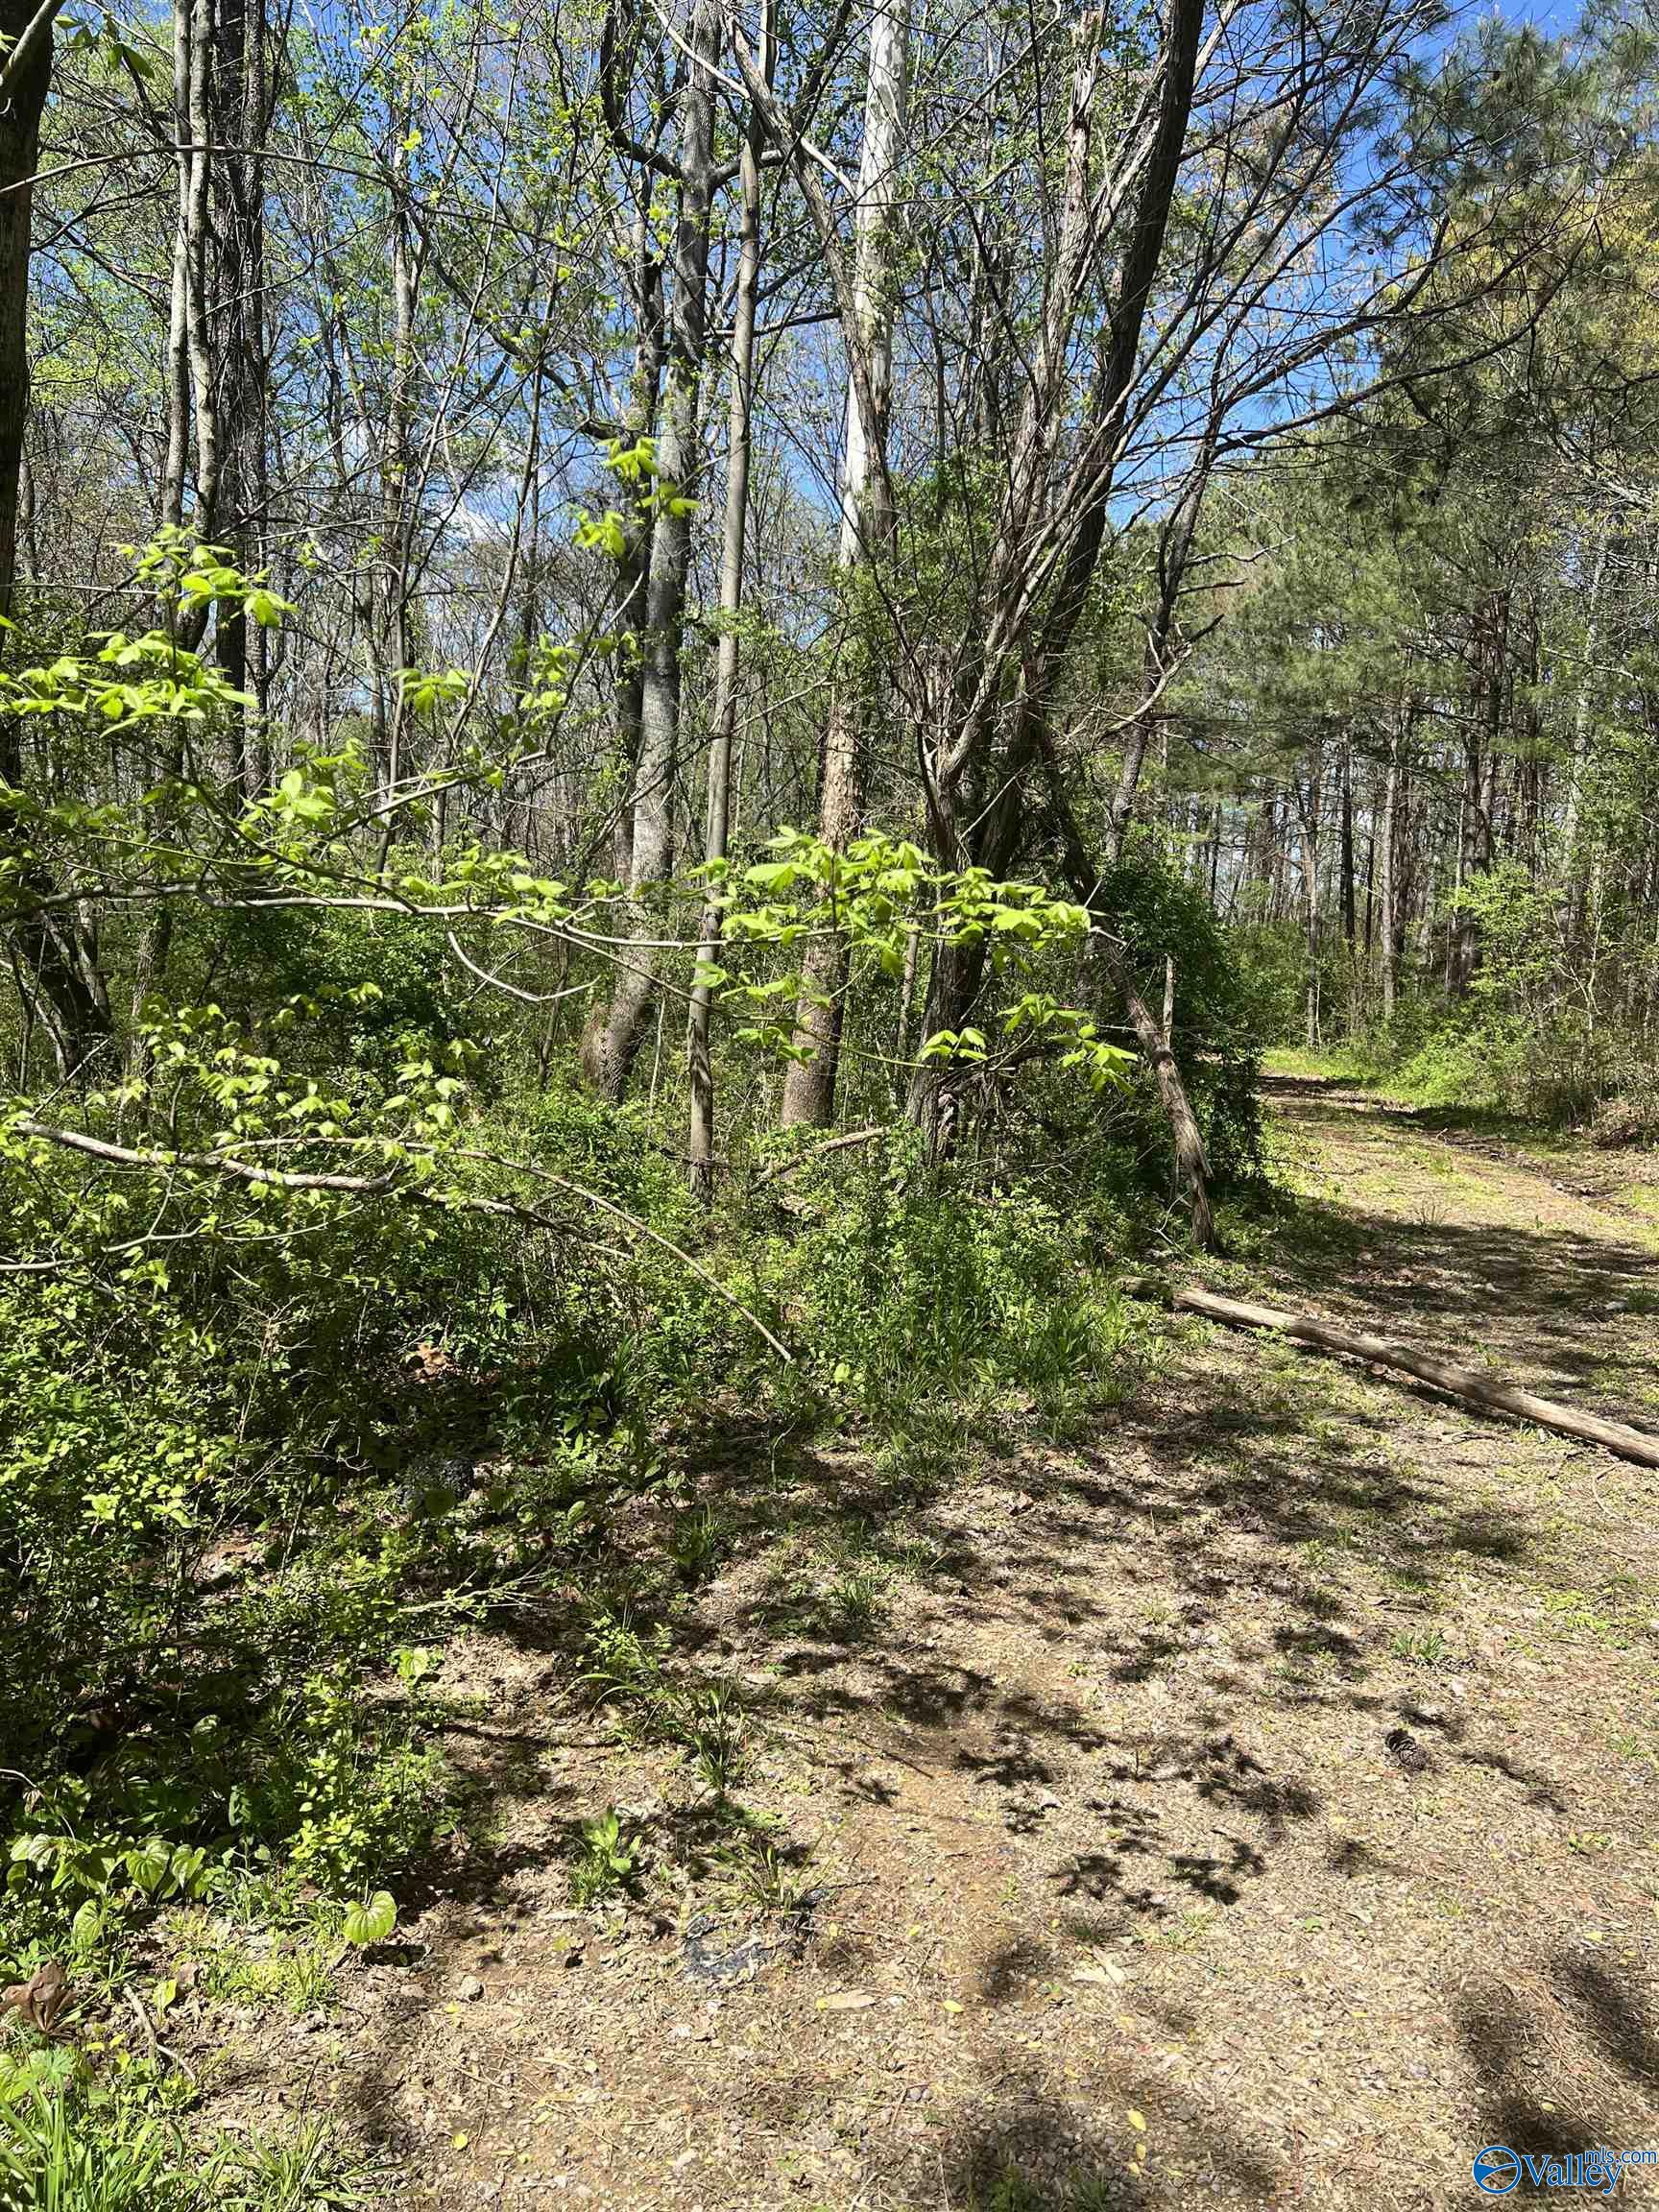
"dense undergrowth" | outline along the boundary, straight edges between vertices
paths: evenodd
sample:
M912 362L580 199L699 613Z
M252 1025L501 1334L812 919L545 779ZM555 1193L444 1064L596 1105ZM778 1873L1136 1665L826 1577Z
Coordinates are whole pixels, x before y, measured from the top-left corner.
M761 1139L735 1161L712 1216L686 1195L672 1099L612 1109L512 1058L429 983L418 943L307 921L307 994L281 994L281 962L230 961L222 1002L155 1017L137 1047L144 1077L84 1099L83 1124L130 1142L164 1110L172 1149L209 1156L226 1130L353 1129L388 1114L589 1195L533 1219L449 1201L413 1204L181 1175L99 1174L15 1133L0 1164L16 1236L55 1244L60 1264L0 1278L0 1666L9 1688L0 1791L5 1880L0 1983L65 1964L77 2006L72 2045L18 2028L0 2053L0 2206L295 2207L375 2200L327 2131L215 2143L190 2116L200 2085L149 2050L134 2022L162 2020L180 1987L301 2009L327 2001L331 1967L492 1819L445 1760L439 1654L458 1629L533 1611L567 1656L573 1684L629 1649L667 1655L652 1710L717 1799L732 1715L672 1669L679 1604L721 1538L685 1471L701 1445L739 1420L781 1451L838 1433L916 1499L1034 1437L1070 1437L1132 1386L1155 1346L1148 1316L1117 1287L1124 1262L1163 1238L1171 1209L1154 1108L1131 1087L1095 1094L1043 1067L1011 1097L978 1101L953 1158L932 1165L901 1122L833 1149L820 1136ZM1216 1161L1238 1178L1255 1159L1246 1025L1238 1024L1199 1086ZM570 1858L577 1902L626 1888L629 1853L599 1806ZM854 1563L821 1600L853 1616L877 1601ZM1193 976L1190 1019L1226 1001L1225 963ZM764 1880L766 1839L738 1836Z

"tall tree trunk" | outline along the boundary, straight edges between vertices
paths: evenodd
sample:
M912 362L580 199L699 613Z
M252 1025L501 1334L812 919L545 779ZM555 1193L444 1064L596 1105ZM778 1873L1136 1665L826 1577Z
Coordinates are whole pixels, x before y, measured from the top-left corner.
M1340 854L1343 930L1351 963L1356 953L1357 926L1356 875L1351 742L1344 737L1340 757Z
M1199 451L1159 544L1159 593L1143 654L1142 681L1145 704L1126 733L1117 787L1111 803L1102 856L1108 868L1118 863L1134 809L1146 753L1153 733L1165 727L1156 702L1180 657L1179 601L1214 455L1214 428Z
M752 102L741 162L741 215L731 370L728 469L719 592L722 620L717 660L712 731L710 735L705 860L711 868L725 860L728 847L733 756L738 707L739 645L737 623L743 597L755 374L755 333L761 256L760 246L762 116ZM708 972L719 959L722 918L719 881L711 876L700 926L697 968L693 977L688 1040L689 1091L688 1166L692 1192L706 1201L712 1195L714 1169L714 1087L709 1044L712 987ZM770 84L774 67L774 0L763 0L758 54L759 72Z
M614 704L618 765L624 793L616 807L613 846L613 872L618 881L627 882L631 877L634 823L633 801L638 767L643 709L646 605L652 544L652 510L641 497L628 501L624 549L615 583L615 626L625 638ZM636 337L625 433L632 445L656 433L666 346L662 266L648 204L642 204L637 223L633 247Z
M41 18L36 0L0 0L0 35L6 41L4 99L0 99L0 616L13 618L19 502L29 390L27 334L32 226L32 182L37 166L39 123L51 79L52 18ZM109 1010L97 957L96 920L89 907L58 903L53 882L39 866L28 863L11 882L17 908L5 932L8 957L26 1006L47 1030L60 1075L74 1075L109 1032ZM0 714L0 782L20 790L24 781L23 737L16 718ZM0 810L0 846L15 837L27 842L27 829L13 813ZM13 651L11 633L0 629L0 665Z
M195 162L191 149L190 83L194 46L196 0L172 0L173 81L173 125L175 143L176 203L171 260L169 320L165 360L167 440L160 496L160 519L164 529L182 529L191 447L191 398L189 339L191 305L191 227Z
M1137 986L1125 950L1097 910L1104 877L1084 844L1076 815L1061 781L1056 750L1043 724L1035 726L1055 828L1059 836L1064 873L1074 897L1091 911L1096 922L1091 939L1128 1015L1142 1054L1153 1076L1174 1151L1178 1183L1187 1194L1195 1246L1202 1251L1216 1252L1221 1248L1209 1192L1209 1166L1205 1145L1167 1037Z
M210 202L218 120L213 93L215 0L174 0L173 16L177 198L167 356L168 445L163 485L163 522L175 531L183 529L185 489L194 457L193 537L210 542L216 527L223 458L220 425L222 387L215 357L214 301L208 268L216 248ZM128 1079L137 1084L146 1074L149 1048L138 1019L165 974L174 930L174 903L161 900L151 908L135 949L130 998L133 1021L128 1054ZM178 720L163 726L162 794L155 819L157 833L165 837L174 815L174 790L185 772L185 724ZM171 609L169 626L180 647L195 651L210 618L208 602Z
M1305 980L1305 1040L1308 1050L1315 1050L1320 1041L1320 956L1321 889L1319 860L1324 768L1322 752L1316 744L1311 757L1306 799L1298 781L1293 791L1300 834L1306 972Z
M1584 905L1582 874L1577 865L1577 849L1594 686L1594 664L1599 643L1603 591L1613 524L1610 517L1604 518L1599 530L1587 608L1584 654L1575 705L1572 754L1568 765L1568 784L1561 830L1559 878L1562 888L1560 917L1564 936L1575 937L1581 928Z
M392 104L388 112L392 185L390 212L390 367L385 417L380 440L378 547L373 575L372 639L376 777L389 794L402 780L405 716L399 674L413 659L409 618L411 450L416 373L415 331L419 285L417 253L407 204L409 153L406 142L413 128L409 107Z
M1399 924L1397 895L1398 817L1404 735L1401 719L1397 719L1391 733L1382 821L1379 832L1379 926L1376 939L1383 1022L1392 1022L1396 1008L1398 978ZM1403 718L1408 725L1410 709L1403 709Z
M643 899L669 877L674 861L672 797L678 757L685 610L691 555L691 516L685 509L698 467L701 381L706 351L708 271L713 182L714 83L720 22L717 0L698 0L691 23L691 55L684 96L668 369L658 448L659 488L664 495L653 530L647 588L639 754L635 784L629 889L637 937L647 935ZM657 984L657 960L643 944L620 962L610 1004L596 1007L584 1034L581 1055L586 1077L599 1094L615 1101L623 1094Z
M216 264L221 339L220 416L223 460L214 535L244 572L255 572L262 563L266 467L264 409L267 379L263 299L263 144L267 121L264 0L218 0L209 84L218 155L214 167ZM222 610L215 629L214 654L227 682L239 691L253 682L255 712L261 711L267 682L263 661L243 610ZM232 725L232 779L245 791L252 782L246 718L238 713Z
M855 228L854 303L862 376L850 373L846 399L838 559L844 578L884 554L894 527L886 461L896 296L890 265L890 243L906 108L909 0L882 0L872 21ZM804 958L794 1043L798 1053L785 1073L781 1110L782 1125L828 1124L833 1117L846 977L846 948L830 921L813 933ZM861 701L845 676L835 675L824 747L819 826L822 840L839 854L859 831L863 806L860 746Z
M1494 592L1485 609L1477 643L1477 673L1466 733L1455 884L1458 892L1492 860L1493 850L1492 809L1506 687L1510 594L1506 589ZM1460 908L1456 913L1451 938L1448 980L1453 994L1459 997L1467 994L1479 960L1479 936L1475 915Z
M29 388L27 335L32 228L33 179L37 165L39 122L50 82L53 41L49 23L19 60L13 50L36 13L36 0L0 0L0 29L8 60L4 100L0 102L0 613L11 616L15 575L20 490ZM0 633L0 656L5 653L5 637Z
M1107 326L1088 393L1075 458L1062 484L1052 484L1049 446L1067 398L1078 315L1099 254L1090 160L1101 20L1093 11L1079 21L1056 279L1050 289L1042 340L1006 474L984 593L989 621L974 700L939 748L928 796L931 836L940 858L958 863L956 826L972 778L987 774L992 737L1005 720L1004 691L1015 675L1020 685L1010 757L1000 768L994 817L1012 817L1025 770L1042 759L1055 810L1069 810L1052 741L1051 708L1070 642L1083 614L1105 539L1125 417L1134 386L1146 313L1163 252L1190 119L1205 0L1170 0L1154 123ZM928 1079L912 1084L911 1111L931 1144L927 1122L948 1094L942 1070L930 1062ZM1007 842L1005 824L981 812L974 857L984 865L994 841ZM959 1028L963 1006L938 1004L929 1018ZM1093 911L1101 883L1098 876L1073 891ZM1037 572L1055 573L1051 591L1036 590Z

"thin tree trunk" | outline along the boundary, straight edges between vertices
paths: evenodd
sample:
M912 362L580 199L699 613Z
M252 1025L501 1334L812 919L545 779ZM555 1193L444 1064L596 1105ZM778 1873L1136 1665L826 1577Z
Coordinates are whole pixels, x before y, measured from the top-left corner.
M850 373L847 388L838 558L844 579L885 553L894 527L886 463L896 296L890 267L890 242L904 126L907 87L908 0L883 0L872 21L855 228L854 301L856 331L849 340L858 352L863 374ZM829 923L814 933L804 956L794 1041L797 1052L785 1073L781 1116L783 1126L827 1125L833 1118L846 979L847 946L833 924L832 904ZM834 677L824 749L819 818L819 836L836 854L844 852L862 825L863 800L860 751L861 701L845 676Z
M1345 737L1340 753L1341 801L1340 827L1340 854L1343 930L1351 963L1355 956L1357 934L1356 873L1352 776L1352 751L1350 742Z
M376 773L386 793L394 791L403 776L404 710L399 674L413 660L409 627L410 443L414 410L415 350L418 273L406 200L409 156L405 142L413 126L406 107L388 111L392 181L390 216L390 375L380 448L379 546L373 580L373 637Z
M1305 801L1299 781L1292 794L1298 814L1302 866L1306 975L1305 980L1306 1047L1312 1052L1320 1042L1320 908L1319 840L1321 825L1324 766L1320 750L1316 744L1310 763L1308 794Z
M172 0L173 115L177 188L175 225L171 260L170 303L165 373L168 433L160 499L160 518L164 528L182 529L191 441L191 394L189 358L191 217L194 187L194 157L191 151L190 88L196 0Z
M1156 703L1180 651L1178 616L1180 596L1213 460L1214 436L1207 436L1161 541L1159 552L1159 596L1144 648L1142 682L1146 704L1126 733L1117 787L1111 805L1103 846L1104 864L1112 868L1119 861L1134 809L1148 745L1155 730L1167 741L1166 728Z
M762 117L751 103L741 166L741 220L732 353L728 470L719 594L722 622L717 658L712 733L710 737L705 862L712 869L727 858L732 766L738 705L739 651L737 621L743 599L755 376L755 331L761 259L760 244ZM722 917L718 878L711 875L700 927L697 965L692 986L688 1045L690 1106L688 1141L689 1180L693 1193L707 1201L712 1194L714 1171L714 1086L709 1046L712 985L708 973L719 960ZM763 0L757 66L769 84L774 69L774 0Z
M1209 1166L1201 1133L1183 1084L1170 1044L1134 983L1122 952L1107 940L1099 940L1113 982L1128 1012L1142 1052L1152 1071L1175 1149L1178 1181L1187 1192L1195 1248L1214 1254L1221 1249L1209 1193Z
M1382 1019L1389 1023L1395 1015L1398 982L1397 852L1399 836L1398 815L1403 742L1402 723L1398 718L1391 733L1382 821L1379 833L1379 874L1377 948ZM1408 720L1408 707L1404 717Z
M663 494L653 531L647 589L639 754L635 787L629 885L637 935L646 935L642 899L669 877L674 859L673 789L680 735L681 671L685 602L692 548L690 513L681 511L698 471L699 391L706 350L708 270L713 181L714 72L719 47L718 0L698 0L691 25L691 57L684 97L668 373L658 448L659 489ZM643 945L619 964L610 1004L596 1007L584 1034L581 1058L588 1082L608 1099L621 1099L658 980L656 956Z
M196 525L199 536L210 539L215 528L221 463L218 394L214 371L208 278L209 194L214 135L209 95L213 0L192 0L187 101L190 173L186 211L188 275L187 297L187 350L196 444Z
M1583 910L1582 879L1575 867L1594 685L1594 662L1599 641L1602 595L1613 523L1605 517L1599 531L1587 610L1584 656L1575 704L1573 745L1568 770L1568 786L1562 822L1560 853L1561 918L1564 935L1576 936L1581 926Z
M210 84L215 137L224 149L215 164L217 267L222 337L221 422L223 457L215 536L245 573L261 565L265 464L264 402L267 376L263 334L263 143L265 129L265 0L217 0ZM221 610L213 638L216 661L228 685L240 691L248 686L252 660L256 713L265 685L243 610ZM246 717L238 712L232 724L232 779L243 792L258 781L251 774Z
M625 641L614 704L618 761L624 796L617 808L613 842L613 872L618 881L628 882L632 872L635 789L637 778L643 708L646 604L652 543L652 510L637 497L628 503L625 544L615 585L615 625ZM625 429L631 445L656 433L666 345L662 265L648 206L641 206L634 238L636 342Z

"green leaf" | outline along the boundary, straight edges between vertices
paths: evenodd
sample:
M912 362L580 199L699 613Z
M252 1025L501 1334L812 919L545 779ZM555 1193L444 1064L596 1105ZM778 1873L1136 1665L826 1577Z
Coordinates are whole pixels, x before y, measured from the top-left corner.
M389 1891L379 1890L364 1903L352 1907L347 1912L342 1929L344 1938L358 1949L367 1948L385 1940L392 1933L397 1921L397 1903Z

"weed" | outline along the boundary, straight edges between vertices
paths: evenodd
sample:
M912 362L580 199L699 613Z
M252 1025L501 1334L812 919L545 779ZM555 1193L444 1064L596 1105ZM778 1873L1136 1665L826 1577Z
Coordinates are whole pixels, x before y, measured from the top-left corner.
M660 1625L647 1636L636 1625L626 1605L619 1615L604 1608L595 1615L583 1647L585 1664L579 1679L595 1693L595 1704L616 1708L621 1731L641 1741L659 1741L672 1734L673 1691L662 1670L668 1632Z
M154 2084L130 2074L119 2091L69 2080L53 2092L34 2086L13 2097L0 2097L0 2206L7 2212L353 2212L384 2202L385 2173L379 2162L347 2150L325 2120L312 2119L284 2133L192 2140L183 2124L153 2102Z
M210 2155L204 2178L215 2192L208 2201L222 2212L349 2212L384 2204L387 2176L379 2161L348 2152L325 2121L313 2118L284 2135L256 2137L241 2145L223 2138Z
M884 1548L884 1555L896 1572L926 1579L939 1573L947 1563L947 1548L935 1538L920 1531L899 1531L888 1536Z
M722 1538L712 1508L706 1505L682 1516L676 1524L669 1547L670 1555L683 1581L692 1584L704 1579L717 1564L723 1549Z
M1452 1658L1452 1648L1445 1635L1436 1629L1415 1632L1403 1630L1394 1632L1389 1641L1389 1654L1406 1664L1426 1669L1437 1669L1448 1665Z
M737 1687L728 1682L713 1682L684 1692L674 1703L673 1735L688 1751L707 1790L718 1800L726 1799L742 1767L746 1719Z
M581 1848L572 1864L570 1875L571 1893L576 1904L586 1909L605 1901L630 1887L636 1876L640 1854L637 1842L626 1839L618 1814L613 1808L583 1824Z
M198 1989L209 2000L281 2005L297 2016L315 2011L328 2002L333 1990L326 1942L320 1933L269 1934L255 1942L240 1938L221 1921L197 1912L179 1921L173 1935L176 1954L193 1963Z
M16 2103L0 2103L0 2200L9 2212L186 2212L194 2198L184 2166L185 2150L177 2127L161 2115L117 2109L112 2113L88 2113L79 2099L34 2090Z
M875 1566L857 1566L845 1569L831 1584L825 1598L825 1610L841 1634L851 1641L870 1636L882 1616L886 1576Z
M1558 1632L1585 1637L1618 1649L1627 1648L1632 1639L1630 1624L1620 1615L1638 1586L1629 1577L1616 1579L1599 1600L1581 1590L1571 1588L1543 1592L1541 1601L1544 1610Z
M791 1854L750 1830L733 1844L724 1847L716 1856L730 1868L733 1886L742 1900L767 1913L786 1918L799 1914L812 1893L810 1848Z
M1211 1932L1218 1917L1214 1908L1193 1907L1184 1911L1142 1937L1144 1947L1184 1952L1202 1942Z
M996 2177L982 2200L983 2212L1044 2212L1043 2199L1033 2182L1017 2167L1007 2163Z

